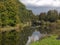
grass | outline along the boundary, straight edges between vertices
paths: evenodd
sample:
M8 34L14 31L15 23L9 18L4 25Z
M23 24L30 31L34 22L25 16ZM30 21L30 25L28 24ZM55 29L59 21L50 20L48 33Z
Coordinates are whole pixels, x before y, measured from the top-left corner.
M56 36L50 36L52 37L47 37L39 41L35 42L34 42L30 45L60 45L60 40L55 39L58 37Z

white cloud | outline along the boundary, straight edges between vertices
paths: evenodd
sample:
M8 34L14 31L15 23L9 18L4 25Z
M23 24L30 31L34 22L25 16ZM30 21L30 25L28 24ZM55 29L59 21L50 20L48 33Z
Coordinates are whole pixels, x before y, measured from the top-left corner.
M51 6L60 7L60 0L20 0L21 2L27 6L28 5L39 6Z

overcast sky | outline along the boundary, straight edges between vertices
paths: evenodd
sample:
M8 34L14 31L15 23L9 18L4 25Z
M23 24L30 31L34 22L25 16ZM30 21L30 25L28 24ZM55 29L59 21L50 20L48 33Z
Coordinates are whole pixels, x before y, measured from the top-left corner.
M41 13L41 10L40 9L42 9L43 12L45 10L45 8L47 9L48 8L49 9L55 8L56 9L56 8L59 8L58 10L60 10L60 0L20 0L25 6L27 6L29 9L32 9L33 12L36 11L36 13L38 13L37 10L39 11L40 10ZM43 9L44 9L44 10ZM47 11L47 10L46 11Z
M56 7L60 6L60 0L22 0L20 1L26 5L27 5L31 4L29 5L40 6L48 6L46 5L52 6L56 6Z

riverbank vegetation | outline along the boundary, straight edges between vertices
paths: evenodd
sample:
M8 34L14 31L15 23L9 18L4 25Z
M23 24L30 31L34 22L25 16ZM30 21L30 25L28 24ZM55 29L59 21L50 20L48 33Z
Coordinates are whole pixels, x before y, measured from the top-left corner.
M40 26L36 29L38 30L42 33L51 34L55 34L60 35L60 12L59 14L57 10L49 10L47 13L43 12L39 14L41 15L34 15L31 10L27 10L25 6L26 5L24 5L20 2L18 1L20 0L0 0L0 45L25 45L28 39L28 35L29 36L33 33L35 29L31 28L33 26ZM43 43L45 44L44 41Z
M33 43L30 45L60 45L60 40L55 39L58 37L56 36L50 36L52 37L47 37L39 41Z
M56 33L60 32L60 12L59 14L57 10L50 10L46 13L42 13L39 15L39 19L41 22L40 26L41 25L40 29L43 33L45 31L47 33Z
M25 6L20 2L18 1L20 0L0 0L0 45L25 45L26 41L28 37L28 35L30 35L31 31L32 32L33 30L32 31L29 29L28 29L31 25L31 20L37 19L34 17L36 17L32 12L31 10L27 10ZM27 28L27 29L24 28L28 27ZM28 30L29 30L30 30L29 32ZM26 33L30 33L28 34Z
M43 12L44 13L39 13L41 14L37 17L39 17L39 21L41 21L39 29L40 32L50 35L51 36L47 36L40 40L36 42L34 42L30 45L60 45L59 41L60 43L60 12L59 14L57 10L49 10L47 13Z

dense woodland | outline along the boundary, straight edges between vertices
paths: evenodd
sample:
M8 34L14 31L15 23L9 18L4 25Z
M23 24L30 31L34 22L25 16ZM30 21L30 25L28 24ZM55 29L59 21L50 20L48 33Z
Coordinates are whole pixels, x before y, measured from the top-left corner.
M33 32L33 30L32 31L30 29L25 29L25 28L23 28L25 24L27 24L28 21L28 24L29 24L29 22L31 22L31 21L36 19L36 16L34 15L31 10L27 10L26 7L21 2L19 2L19 0L0 0L0 45L25 45L25 43L26 43L27 39L28 38L28 35L32 35L30 34L31 32ZM14 29L14 27L17 27L17 29ZM13 28L13 29L10 29L10 28ZM18 29L19 31L17 31ZM29 34L27 34L28 32ZM30 26L30 25L27 25ZM23 29L23 30L22 29ZM30 30L30 31L29 30ZM26 32L27 31L27 32ZM29 32L30 32L30 33Z
M0 27L9 26L16 26L14 25L21 23L19 24L24 23L30 21L31 21L31 20L34 16L31 10L27 10L25 6L20 2L17 0L1 0L0 3Z
M47 13L43 12L44 13L40 13L39 18L39 19L41 22L40 26L41 25L40 29L43 33L45 31L45 32L50 33L54 33L52 32L57 33L60 31L60 13L56 10L49 10ZM43 30L44 30L44 31L43 31Z
M54 33L59 35L60 27L60 13L56 10L50 10L46 13L47 12L43 12L38 15L34 15L31 10L27 10L25 6L20 2L18 1L20 0L0 0L0 45L25 45L25 44L27 40L29 35L31 35L34 30L29 28L29 26L30 28L32 24L33 25L37 26L35 25L39 23L40 27L37 29L42 32L40 33L46 33L50 34ZM11 29L13 30L8 31L7 28L9 27L10 30L10 27L15 27L16 26L18 28L19 27L19 29ZM31 23L31 25L26 26L23 28L24 25L27 24L28 21L28 25L30 21ZM40 24L39 22L37 23L36 21L40 21ZM18 24L19 26L16 25ZM34 22L35 22L35 23L34 24ZM3 30L2 31L2 29L3 29ZM5 30L7 31L4 31ZM17 31L18 30L20 31Z

